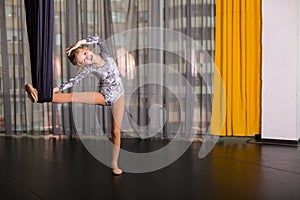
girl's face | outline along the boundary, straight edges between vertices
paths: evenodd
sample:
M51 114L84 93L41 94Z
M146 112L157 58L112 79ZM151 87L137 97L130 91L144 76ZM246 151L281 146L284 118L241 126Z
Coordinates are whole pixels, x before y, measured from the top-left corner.
M78 62L78 64L82 66L86 66L94 63L95 56L93 52L89 49L88 48L84 48L80 50L79 51L76 56L76 58Z

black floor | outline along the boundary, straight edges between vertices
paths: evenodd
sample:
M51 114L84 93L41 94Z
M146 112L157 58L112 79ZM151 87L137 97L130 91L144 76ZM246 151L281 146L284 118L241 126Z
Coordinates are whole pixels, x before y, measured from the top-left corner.
M299 147L252 144L248 142L249 138L222 138L209 155L203 159L198 159L198 152L201 146L201 142L194 142L187 152L179 159L168 167L155 172L140 174L125 173L121 176L116 177L112 175L110 169L93 158L84 147L80 140L50 140L26 138L19 139L15 138L0 137L0 199L28 199L32 200L39 199L87 200L91 199L104 200L116 199L145 200L168 199L166 200L211 199L230 200L234 199L269 200L277 199L300 200L300 151ZM129 147L143 146L148 147L160 145L161 141L152 141L124 140L122 145Z

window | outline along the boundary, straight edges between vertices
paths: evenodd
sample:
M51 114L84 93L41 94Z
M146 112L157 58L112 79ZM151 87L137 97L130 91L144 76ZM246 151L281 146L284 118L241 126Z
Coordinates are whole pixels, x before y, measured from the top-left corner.
M22 41L22 32L20 31L7 30L7 40L13 42Z
M60 14L59 12L55 12L54 17L55 23L60 23L60 17L61 19Z
M88 18L88 24L90 24L94 25L96 20L97 20L97 13L90 12L89 11L87 16Z
M61 34L56 34L55 37L55 42L56 46L61 46Z
M140 11L138 14L139 22L147 22L148 20L148 11Z
M9 66L23 66L24 62L23 63L23 58L24 58L22 54L8 54L8 60Z
M6 18L10 19L8 18L20 17L20 7L18 6L13 6L15 7L9 6L7 5L5 8L5 10Z
M115 23L126 23L127 19L126 18L126 14L122 12L112 12L112 22Z

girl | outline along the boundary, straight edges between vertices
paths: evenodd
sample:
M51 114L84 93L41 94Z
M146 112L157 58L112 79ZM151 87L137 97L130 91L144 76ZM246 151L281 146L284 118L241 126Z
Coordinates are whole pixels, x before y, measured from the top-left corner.
M117 65L108 50L103 40L97 36L90 37L78 41L66 49L68 57L72 64L81 67L81 71L67 81L53 89L53 94L52 103L63 103L72 102L112 106L112 128L111 133L114 146L112 154L112 171L114 175L118 175L122 174L122 170L117 165L120 148L120 135L121 133L120 128L123 117L124 107L124 90ZM64 93L57 93L74 86L83 78L87 76L90 73L94 74L99 80L99 92ZM36 89L29 84L26 84L25 89L31 102L38 103L38 94ZM93 53L88 47L84 47L81 45L87 45L94 44L98 44L101 49L100 55Z

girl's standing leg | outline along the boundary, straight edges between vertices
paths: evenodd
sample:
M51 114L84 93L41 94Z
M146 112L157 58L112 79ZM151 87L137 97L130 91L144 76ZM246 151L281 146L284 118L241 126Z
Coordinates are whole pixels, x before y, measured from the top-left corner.
M122 170L118 168L118 160L121 142L121 129L120 129L123 118L124 108L124 95L123 95L113 104L112 109L112 130L111 130L113 147L112 152L112 170L115 175L119 175L122 174Z
M122 174L122 170L118 168L118 160L120 148L121 141L120 136L121 138L121 131L120 129L123 118L124 106L124 95L123 95L113 104L112 109L112 131L111 129L113 147L112 152L112 170L115 175L119 175ZM106 105L106 103L105 99L103 95L97 92L84 92L80 93L59 93L61 94L54 93L53 95L52 102L55 103L67 103L71 102L82 103L93 104ZM29 97L32 97L32 102L37 102L37 96L36 92L33 87L26 87L30 88L26 90L28 94Z

